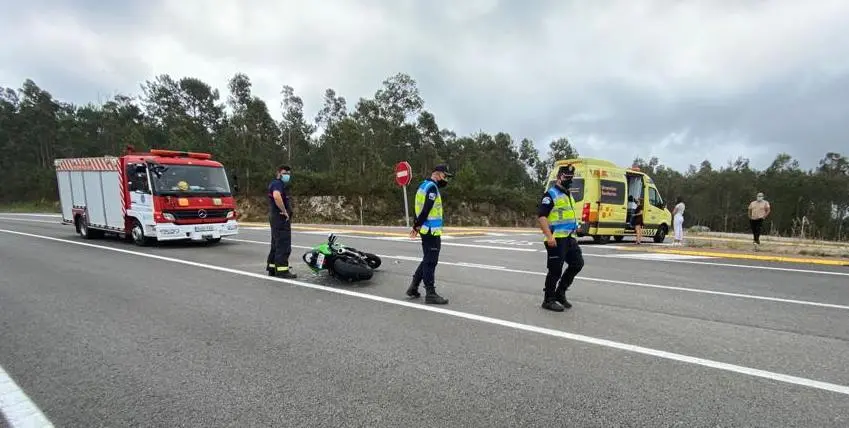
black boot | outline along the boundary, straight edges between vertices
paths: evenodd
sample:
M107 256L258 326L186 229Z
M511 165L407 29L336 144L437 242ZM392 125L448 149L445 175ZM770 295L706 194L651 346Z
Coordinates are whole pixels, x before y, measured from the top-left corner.
M553 311L560 312L564 311L564 307L559 303L556 301L551 300L553 301L544 301L541 306L542 308Z
M430 304L447 304L448 300L442 297L435 292L435 287L431 286L432 287L426 287L426 292L425 303Z
M413 278L407 290L406 291L406 295L412 298L417 298L421 297L421 295L418 290L418 282L416 278Z
M543 309L552 310L550 311L560 312L565 311L563 307L556 299L555 295L547 291L544 296L544 300L541 306Z
M281 271L277 270L279 271L276 271L274 276L279 277L277 278L293 279L297 278L297 275L291 272L291 270L287 270Z
M558 288L555 292L555 295L554 300L565 308L571 308L572 306L570 302L569 303L565 297L566 288L559 287Z

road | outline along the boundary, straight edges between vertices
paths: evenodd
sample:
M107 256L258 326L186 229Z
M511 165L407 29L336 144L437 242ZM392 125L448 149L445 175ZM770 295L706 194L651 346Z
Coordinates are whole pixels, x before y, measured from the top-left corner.
M322 232L294 232L292 262L299 276L295 282L269 278L263 272L268 246L268 230L249 228L215 246L172 244L141 248L112 238L84 240L52 217L0 214L0 380L0 408L13 425L39 412L56 426L547 426L794 426L843 427L849 424L849 268L753 262L644 253L615 246L582 246L587 264L567 296L575 307L559 314L540 309L545 258L538 235L460 236L445 240L437 275L439 291L451 301L448 306L431 306L403 295L421 252L417 242L395 237L343 234L340 241L385 257L372 281L351 285L312 275L299 259L304 250L326 239Z

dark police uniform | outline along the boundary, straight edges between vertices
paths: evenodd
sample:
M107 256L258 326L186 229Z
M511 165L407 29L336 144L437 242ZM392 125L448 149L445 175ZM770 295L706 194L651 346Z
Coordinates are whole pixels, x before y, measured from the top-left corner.
M576 238L578 223L577 213L575 209L575 202L569 191L564 191L555 184L546 191L540 200L538 208L538 216L548 218L551 230L556 242L553 248L544 243L547 253L547 273L544 289L544 308L559 311L563 310L556 303L566 308L572 307L565 297L565 292L571 285L576 275L582 270L584 263L582 253ZM563 271L564 262L568 264L567 270Z
M425 302L435 304L447 304L448 300L437 294L435 290L435 272L438 262L441 249L441 237L443 224L442 213L442 202L438 187L438 183L431 178L427 178L422 182L417 191L415 203L415 210L417 214L413 227L420 235L422 244L423 258L413 276L412 281L406 293L409 297L421 297L417 287L423 280L426 292ZM438 166L435 171L447 172L447 168L443 166Z
M291 273L289 265L289 257L291 253L291 222L293 214L290 197L286 192L285 185L282 180L275 178L270 183L268 187L269 215L269 219L271 231L271 247L267 259L269 275L287 278L296 278L297 276ZM273 193L275 190L280 192L286 210L289 215L288 219L282 215L273 197Z

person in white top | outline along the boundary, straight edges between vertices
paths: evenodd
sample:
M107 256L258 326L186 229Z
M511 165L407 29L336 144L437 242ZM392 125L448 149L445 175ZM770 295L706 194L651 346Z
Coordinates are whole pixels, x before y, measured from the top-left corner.
M748 214L753 235L753 243L756 250L760 245L761 230L764 219L768 217L771 211L771 207L768 201L765 200L763 193L759 192L756 196L756 200L750 203L748 209Z
M683 241L683 225L684 219L683 215L685 210L685 205L681 197L676 198L676 204L673 210L673 221L674 233L675 235L673 245L682 245Z

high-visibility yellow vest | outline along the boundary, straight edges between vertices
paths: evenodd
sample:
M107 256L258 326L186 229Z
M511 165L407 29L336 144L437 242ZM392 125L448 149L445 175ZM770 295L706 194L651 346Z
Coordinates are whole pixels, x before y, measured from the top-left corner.
M551 198L553 202L553 208L549 214L548 219L552 233L555 238L560 238L567 237L574 234L578 228L578 218L574 207L576 203L570 193L563 192L558 188L553 186L548 190L548 194Z
M428 214L427 218L420 229L420 234L425 234L429 233L435 236L439 236L442 234L443 222L443 211L441 195L435 182L426 179L418 188L415 198L415 215L418 217L423 209L427 194L431 187L435 187L436 195L433 205Z

